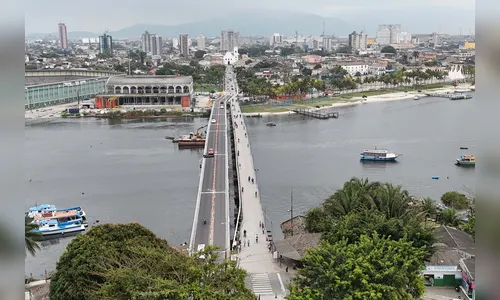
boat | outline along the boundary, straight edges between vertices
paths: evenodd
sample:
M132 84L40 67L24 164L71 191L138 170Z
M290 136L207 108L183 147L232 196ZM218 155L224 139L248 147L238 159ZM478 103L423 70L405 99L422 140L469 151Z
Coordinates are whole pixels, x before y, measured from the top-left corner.
M360 154L362 162L363 161L396 161L396 159L401 155L390 152L386 149L366 149Z
M455 164L457 165L466 166L475 166L476 160L474 155L462 155L461 157L456 160Z
M74 210L78 212L78 214L82 217L85 222L86 218L86 214L80 206L73 207L61 209L58 209L55 205L47 204L40 204L42 205L30 207L28 212L26 212L26 216L33 219L37 216L41 216L48 213L57 212L66 212Z
M34 216L33 222L38 224L40 226L33 232L38 232L45 237L59 235L63 235L67 233L75 233L80 232L85 230L85 226L84 221L80 213L76 210L70 210L68 211L53 211Z
M265 124L267 125L265 126L272 127L276 126L276 124L272 122L269 122Z
M416 95L412 98L415 100L419 100L420 98L420 97Z
M468 148L469 147L465 147L463 146L459 148L462 150L467 150Z

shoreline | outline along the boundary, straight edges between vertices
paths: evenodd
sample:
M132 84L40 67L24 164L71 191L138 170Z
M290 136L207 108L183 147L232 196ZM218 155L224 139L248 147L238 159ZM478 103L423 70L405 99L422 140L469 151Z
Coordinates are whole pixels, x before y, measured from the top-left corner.
M361 97L354 97L349 100L339 100L339 102L323 106L319 108L313 107L307 108L311 111L317 111L325 109L342 107L355 106L360 104L375 103L405 100L413 99L414 95L420 98L425 98L427 93L441 93L466 92L471 92L474 86L470 84L463 84L456 87L452 86L448 87L429 89L424 89L419 92L417 91L404 92L396 91L384 94L372 96L367 96L366 100ZM278 115L287 115L296 114L292 110L297 108L290 108L290 111L278 112L253 112L241 113L242 116L251 117Z

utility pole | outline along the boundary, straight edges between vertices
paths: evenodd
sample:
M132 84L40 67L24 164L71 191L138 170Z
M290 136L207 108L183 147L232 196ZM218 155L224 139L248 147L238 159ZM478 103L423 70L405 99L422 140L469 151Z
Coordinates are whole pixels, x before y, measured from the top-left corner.
M294 228L293 219L293 188L291 188L291 203L290 216L291 214L290 218L290 222L292 224L290 225L291 229L291 236L293 236L293 226Z
M77 92L76 90L77 94L78 108L80 108L80 94L79 96L80 90L80 84L78 81Z

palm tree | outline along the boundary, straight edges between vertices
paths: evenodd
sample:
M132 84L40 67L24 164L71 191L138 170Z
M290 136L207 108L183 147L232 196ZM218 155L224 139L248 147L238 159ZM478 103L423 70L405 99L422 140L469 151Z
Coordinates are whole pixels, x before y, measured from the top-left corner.
M436 215L437 210L437 206L435 202L435 201L428 197L423 199L422 199L421 203L420 210L423 214L425 217L425 221L427 221L427 218L431 218Z
M411 215L410 203L414 201L413 197L409 193L407 190L403 190L401 186L395 186L386 182L377 189L377 195L374 201L375 207L377 207L379 211L386 215L387 219L395 218L400 219L405 219Z
M448 208L448 209L443 210L441 214L441 220L440 220L442 224L456 227L457 226L459 225L460 221L458 217L457 212L456 210L452 208Z
M40 246L38 245L38 241L40 241L42 236L39 232L37 232L33 231L38 228L38 224L34 223L32 223L32 219L26 216L25 217L25 250L31 254L33 256L35 256L35 251L40 250ZM24 255L27 255L26 251Z
M416 62L417 60L418 59L420 54L419 53L418 51L413 51L412 56Z
M330 198L325 201L324 206L325 210L334 217L342 217L354 211L358 211L373 206L373 197L375 196L377 188L380 186L380 182L371 182L367 179L353 177L350 181L346 182L341 189L337 190Z

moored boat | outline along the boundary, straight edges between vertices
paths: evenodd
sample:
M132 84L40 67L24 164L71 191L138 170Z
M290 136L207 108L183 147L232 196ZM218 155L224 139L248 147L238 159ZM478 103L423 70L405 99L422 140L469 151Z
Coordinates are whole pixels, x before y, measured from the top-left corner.
M415 100L419 100L420 98L420 97L416 95L412 98Z
M363 161L396 161L396 159L401 155L394 153L390 152L386 149L365 149L360 155L360 159Z
M63 235L67 233L74 233L84 231L85 229L84 221L80 213L76 210L70 210L66 211L54 211L46 212L41 215L34 216L33 222L38 224L40 226L33 231L38 232L44 237L48 236Z
M476 160L474 155L462 155L461 157L456 160L455 164L457 165L466 166L475 166Z

